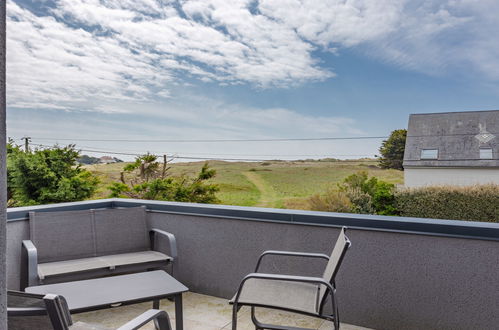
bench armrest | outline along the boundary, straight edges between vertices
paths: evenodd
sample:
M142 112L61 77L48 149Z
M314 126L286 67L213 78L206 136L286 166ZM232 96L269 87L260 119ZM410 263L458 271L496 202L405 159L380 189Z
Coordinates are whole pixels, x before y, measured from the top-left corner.
M169 254L173 259L174 261L178 258L176 240L174 235L168 232L159 229L153 228L150 231L150 235L151 249L155 251L155 237L156 235L160 235L164 237L168 240L169 244Z
M267 250L262 253L259 258L255 269L255 273L258 272L261 262L264 257L268 255L290 256L297 257L320 258L322 259L329 260L329 256L325 254L319 253L294 252L290 251Z
M168 314L164 311L152 309L145 312L117 329L118 330L135 330L140 328L152 320L156 320L157 329L162 330L171 330L170 320Z
M23 266L22 264L21 285L22 291L27 286L33 286L39 284L38 270L38 259L37 250L35 246L31 240L22 240L22 258Z

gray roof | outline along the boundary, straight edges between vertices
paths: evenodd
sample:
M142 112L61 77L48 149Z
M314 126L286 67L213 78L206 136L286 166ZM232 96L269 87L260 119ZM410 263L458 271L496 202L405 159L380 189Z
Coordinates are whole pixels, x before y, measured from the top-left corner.
M499 110L485 111L457 112L422 114L411 114L409 120L408 131L403 164L404 167L499 167ZM438 159L421 159L421 149L438 149ZM480 159L480 148L492 148L492 159Z

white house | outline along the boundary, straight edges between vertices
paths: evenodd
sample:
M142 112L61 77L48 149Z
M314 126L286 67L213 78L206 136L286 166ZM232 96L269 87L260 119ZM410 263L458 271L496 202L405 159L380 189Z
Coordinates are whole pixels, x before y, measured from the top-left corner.
M406 187L416 187L432 185L467 185L492 183L499 184L499 110L487 111L456 112L423 114L414 114L410 116L403 164Z
M116 159L110 156L103 156L99 158L99 163L102 164L109 164L118 162L116 160Z

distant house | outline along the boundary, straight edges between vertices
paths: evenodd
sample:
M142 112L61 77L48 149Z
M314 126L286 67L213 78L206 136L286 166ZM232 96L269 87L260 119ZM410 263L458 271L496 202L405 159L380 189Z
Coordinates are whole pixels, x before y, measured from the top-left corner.
M492 183L499 184L499 110L489 111L456 112L425 114L414 114L410 116L403 164L406 187L415 187L431 185L467 185Z
M116 163L117 162L115 158L108 156L103 156L99 158L99 163L104 164Z

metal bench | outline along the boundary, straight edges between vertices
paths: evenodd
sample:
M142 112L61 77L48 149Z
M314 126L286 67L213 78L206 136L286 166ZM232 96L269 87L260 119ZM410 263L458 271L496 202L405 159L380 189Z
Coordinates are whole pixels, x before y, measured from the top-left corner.
M173 234L157 229L147 229L146 212L145 206L132 208L83 210L79 211L39 212L30 212L29 222L30 226L30 240L24 240L22 244L21 289L30 286L86 279L117 274L140 272L155 269L166 269L167 265L171 264L173 273L173 264L177 258L177 251L175 238ZM156 244L157 238L165 239L169 246L168 251L158 251Z

